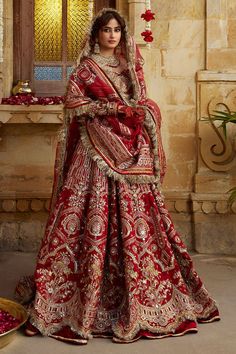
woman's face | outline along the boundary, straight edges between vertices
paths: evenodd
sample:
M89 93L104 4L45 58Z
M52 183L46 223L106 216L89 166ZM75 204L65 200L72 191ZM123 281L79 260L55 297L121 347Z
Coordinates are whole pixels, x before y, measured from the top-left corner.
M99 29L98 36L98 41L100 48L101 55L102 54L113 54L115 49L119 43L121 38L121 27L117 20L113 17L106 25Z

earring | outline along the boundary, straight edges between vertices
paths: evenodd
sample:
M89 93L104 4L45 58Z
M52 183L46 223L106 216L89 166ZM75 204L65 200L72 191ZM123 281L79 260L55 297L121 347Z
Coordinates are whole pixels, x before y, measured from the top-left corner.
M96 39L94 47L94 54L100 54L100 47L97 39Z

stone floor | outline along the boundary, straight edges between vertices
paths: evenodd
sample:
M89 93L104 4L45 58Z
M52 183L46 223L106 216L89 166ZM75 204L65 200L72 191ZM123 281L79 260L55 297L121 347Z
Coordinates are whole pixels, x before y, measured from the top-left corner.
M199 332L196 334L189 334L182 337L172 338L167 338L159 340L143 340L130 344L114 344L108 339L93 339L85 346L76 346L63 343L50 338L46 338L39 336L31 338L27 338L20 332L18 332L13 342L1 350L1 354L51 354L55 353L60 354L72 354L76 353L87 354L158 354L197 354L236 354L236 262L236 258L232 257L207 255L193 255L195 266L211 293L219 304L222 320L211 324L205 324L199 325ZM19 276L25 274L29 274L34 270L35 255L28 253L8 253L0 252L0 296L5 297L12 298L13 294L13 290Z

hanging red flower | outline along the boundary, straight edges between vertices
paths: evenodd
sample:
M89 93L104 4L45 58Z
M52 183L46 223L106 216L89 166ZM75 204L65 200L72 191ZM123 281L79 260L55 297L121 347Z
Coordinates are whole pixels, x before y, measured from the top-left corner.
M149 43L153 41L152 31L148 30L145 31L140 34L145 38L143 38L145 42L148 42Z
M155 13L151 12L151 10L149 9L145 11L146 12L142 14L141 17L142 18L146 21L148 22L152 20L155 20Z

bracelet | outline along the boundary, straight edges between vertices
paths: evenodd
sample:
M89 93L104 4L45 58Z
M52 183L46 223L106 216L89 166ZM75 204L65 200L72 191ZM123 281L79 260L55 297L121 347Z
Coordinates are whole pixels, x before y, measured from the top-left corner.
M114 115L116 116L118 112L118 104L115 102L108 102L107 105L107 114L110 115Z

